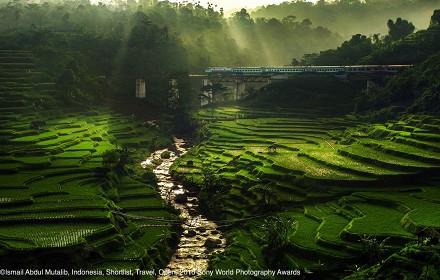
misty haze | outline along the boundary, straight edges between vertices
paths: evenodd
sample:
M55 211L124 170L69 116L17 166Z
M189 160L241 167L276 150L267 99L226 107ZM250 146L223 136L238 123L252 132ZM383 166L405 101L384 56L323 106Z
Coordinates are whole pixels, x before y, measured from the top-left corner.
M52 1L0 0L0 276L22 279L300 279L440 279L440 176L440 3L436 0L248 1L180 1L136 0L118 1L60 0Z

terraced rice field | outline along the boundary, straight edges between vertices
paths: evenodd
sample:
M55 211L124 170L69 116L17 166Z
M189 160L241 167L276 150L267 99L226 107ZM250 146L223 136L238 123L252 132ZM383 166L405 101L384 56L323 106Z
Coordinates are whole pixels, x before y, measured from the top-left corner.
M33 266L40 267L49 262L43 256L29 261L29 256L46 252L63 252L73 260L77 256L83 256L81 268L138 268L153 264L170 253L166 251L172 230L171 224L166 222L158 223L152 218L173 220L177 219L158 196L154 187L127 177L122 177L111 183L102 171L102 154L123 144L148 156L147 145L157 132L126 116L121 115L104 108L81 111L77 109L59 109L63 105L58 101L60 93L54 83L34 66L31 53L23 51L0 51L0 140L2 147L0 154L0 258L2 265L7 266L23 260L22 268ZM151 218L142 220L131 218L130 213Z
M380 242L386 239L386 254L389 254L418 239L414 235L428 225L440 231L440 220L436 213L440 213L440 196L437 175L440 170L440 152L438 143L440 119L427 116L409 116L399 121L378 125L363 124L354 116L345 116L341 118L319 118L319 110L312 111L283 109L276 112L239 107L200 110L197 117L206 123L203 141L175 163L172 168L175 175L199 182L203 180L202 170L208 168L215 170L221 184L229 187L229 191L221 195L221 217L226 224L230 222L234 225L228 233L230 242L224 254L212 263L213 267L226 269L230 266L257 270L268 266L262 256L263 234L260 227L266 217L279 212L298 221L289 238L290 246L283 260L285 266L311 272L318 276L337 271L339 277L358 265L365 263L366 250L362 238L376 239ZM233 222L242 219L251 219L239 225Z

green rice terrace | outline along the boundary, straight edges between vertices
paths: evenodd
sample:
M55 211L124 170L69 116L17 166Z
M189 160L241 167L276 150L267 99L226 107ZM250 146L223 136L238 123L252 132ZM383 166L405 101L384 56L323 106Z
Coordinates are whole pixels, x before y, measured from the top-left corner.
M303 279L367 279L379 275L388 279L439 279L439 245L434 242L440 228L440 128L440 118L424 115L408 115L399 120L378 124L365 124L358 116L324 117L329 109L279 108L275 110L243 107L201 108L194 116L201 124L197 132L198 144L174 163L170 170L198 199L201 212L215 222L226 237L225 251L210 256L209 269L261 271L274 268L276 275L257 278L290 279L299 271ZM142 170L140 164L153 150L171 145L171 139L160 127L137 122L134 117L119 114L105 107L89 109L66 108L56 84L35 65L30 51L4 51L0 52L0 144L0 264L17 270L22 267L60 269L78 268L99 271L165 268L177 242L178 216L158 194L152 171ZM106 164L106 154L115 149L119 151L135 151L134 163L122 172L116 172ZM238 279L235 274L227 275L214 274L210 279ZM239 279L256 279L254 275L240 275ZM115 276L111 279L124 279L133 277ZM153 275L141 279L154 279Z
M239 107L201 109L196 116L205 124L199 131L201 143L175 162L172 168L174 176L180 178L190 186L195 182L203 186L210 174L216 174L220 183L205 204L207 212L224 222L228 244L224 252L211 259L212 268L261 270L269 267L300 270L307 279L336 279L354 273L350 279L366 279L378 271L377 267L365 272L367 266L384 261L393 272L385 279L417 279L421 274L438 279L439 247L424 246L416 235L426 228L440 231L440 191L439 187L440 153L440 119L428 116L410 115L401 120L376 125L362 123L354 114L338 118L324 118L319 110L289 109L269 110ZM264 230L268 224L273 226L276 219L291 221L286 234L286 243L274 254L270 253L270 231ZM419 258L426 253L425 263ZM253 279L250 275L239 279Z
M57 97L58 93L55 83L48 78L34 65L31 53L24 51L0 51L0 120L1 124L0 139L2 147L0 155L0 262L4 267L21 268L25 267L34 268L132 269L164 266L163 262L170 256L174 229L168 221L178 218L158 195L154 183L148 184L141 179L118 175L103 168L103 153L122 146L138 151L137 166L149 153L148 147L154 147L153 141L158 141L160 134L156 128L149 128L127 116L121 115L104 108L77 111L63 108Z

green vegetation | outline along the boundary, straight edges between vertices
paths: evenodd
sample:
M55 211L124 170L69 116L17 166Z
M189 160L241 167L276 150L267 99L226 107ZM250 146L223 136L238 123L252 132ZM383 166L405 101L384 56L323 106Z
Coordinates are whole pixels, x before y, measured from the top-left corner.
M435 180L427 183L440 168L437 140L438 132L437 127L428 125L438 122L438 118L410 115L398 121L390 121L384 125L363 124L359 117L348 115L341 118L325 117L327 108L313 110L280 108L277 112L256 107L236 107L201 108L196 117L204 121L207 138L172 165L173 175L190 184L198 184L201 190L198 196L202 204L214 201L216 207L205 207L205 211L217 219L221 217L223 223L235 225L235 221L246 220L239 225L227 230L228 245L224 253L212 259L211 267L224 269L244 267L259 269L273 267L306 270L319 276L330 275L335 278L347 275L345 271L354 270L368 263L374 264L399 251L407 244L414 244L417 239L415 234L427 226L431 226L438 230L440 226L433 214L439 211ZM430 136L423 139L423 150L412 145L420 137L419 133ZM207 196L203 191L209 186L212 196ZM294 226L283 219L295 221ZM276 146L276 150L268 150L272 146Z
M293 64L310 65L352 65L379 64L383 65L390 64L412 64L421 63L430 56L438 52L439 28L436 17L438 10L435 10L431 17L431 21L429 27L413 33L414 29L412 23L399 17L394 21L390 18L387 23L389 34L381 37L377 34L369 37L365 35L357 34L352 36L351 39L344 42L340 46L335 49L330 49L316 53L307 53L299 62L295 57L292 62Z
M29 68L39 74L41 70L34 65L31 53L22 51L0 51L0 66L7 60L10 66L0 68L0 77L2 84L9 84L8 89L2 89L1 97L2 107L0 111L2 150L0 157L0 206L2 214L0 218L0 261L4 267L78 268L88 269L107 268L104 264L110 261L118 269L156 267L162 266L171 253L175 229L170 222L157 223L157 219L177 220L177 218L157 195L155 186L142 179L146 172L136 167L150 152L143 142L156 137L159 143L168 141L167 136L156 129L147 128L133 118L116 113L104 107L85 110L80 108L57 109L63 106L55 95L45 94L46 89L58 92L55 83L49 83L37 73L31 81L16 81L8 75L12 73L19 77L28 75ZM127 146L136 147L136 154L131 153ZM44 79L45 89L40 89L40 79ZM18 62L25 59L27 63L25 67ZM132 215L149 218L139 220Z
M421 0L411 1L404 0L386 1L379 1L340 0L336 1L317 1L315 4L307 1L286 1L278 5L268 5L257 9L250 14L255 18L262 17L268 18L287 19L292 17L300 21L307 19L316 25L326 27L346 37L356 34L380 34L384 35L387 31L385 23L391 18L393 19L404 16L416 25L416 29L422 29L427 27L429 23L428 17L431 15L433 10L438 8L438 4L434 1L425 1Z
M439 247L416 235L424 229L440 230L438 217L440 199L438 172L440 168L439 30L440 14L437 2L424 0L307 2L293 1L258 9L252 13L242 8L226 19L223 10L210 4L205 8L199 3L148 0L93 4L88 1L63 1L44 3L0 0L0 210L0 263L5 267L35 268L134 269L164 268L177 238L178 217L158 195L153 170L141 168L138 163L154 150L171 146L171 132L194 133L196 145L186 154L174 162L171 171L199 201L199 210L219 223L228 240L224 252L211 256L209 268L259 270L268 268L297 269L313 278L381 279L438 278ZM298 65L389 64L415 64L413 68L393 77L374 79L378 87L361 90L361 81L344 82L326 75L301 75L265 86L259 91L250 90L246 100L228 107L207 106L191 113L200 97L199 90L192 89L188 73L201 73L206 66L286 65L291 62ZM222 99L225 87L219 83L201 88L214 93L207 103ZM138 78L146 82L146 101L133 97ZM161 158L170 158L171 152L163 152ZM141 124L136 115L149 120ZM382 25L376 29L371 22Z
M379 86L360 91L355 98L355 111L366 116L366 119L372 122L383 122L397 117L402 113L419 113L437 116L440 111L440 102L438 86L439 56L439 16L440 10L434 10L428 28L413 33L414 27L411 22L398 18L394 21L390 19L387 24L389 29L388 35L381 37L377 36L369 37L359 34L353 35L351 39L346 41L339 48L304 55L300 62L294 58L291 64L310 65L344 65L355 64L368 65L405 64L414 64L414 66L400 74L389 78L373 77L369 79ZM281 97L286 98L287 94L283 93Z
M410 113L420 113L436 115L440 112L440 100L438 88L438 76L440 57L438 53L431 56L419 65L409 70L401 75L396 76L390 79L386 86L382 87L360 96L357 102L357 108L358 112L366 114L367 113L372 121L383 121L387 119L395 117L399 113L403 112Z
M288 246L289 238L290 234L296 223L296 221L290 219L290 217L282 217L284 216L277 216L268 218L263 225L263 229L265 233L265 237L267 245L263 250L265 256L269 259L267 262L275 268L279 268L280 261L279 257L283 255L281 252L285 251Z
M215 65L253 66L258 65L287 65L293 53L297 58L310 51L316 52L329 47L335 47L344 40L341 36L321 24L314 25L308 20L294 16L277 19L273 17L251 17L245 8L226 19L222 8L210 5L206 8L197 2L184 2L176 4L170 1L155 1L151 0L114 3L110 4L79 1L68 1L40 3L4 0L0 2L0 6L2 41L1 46L5 49L32 49L38 59L72 99L92 103L114 94L118 95L134 92L134 79L141 78L146 80L150 100L161 105L168 102L166 94L169 79L177 79L180 93L184 103L191 103L198 93L188 93L189 80L185 76L186 72L200 73L204 67ZM20 36L14 35L15 31L21 32ZM271 40L260 40L268 36Z

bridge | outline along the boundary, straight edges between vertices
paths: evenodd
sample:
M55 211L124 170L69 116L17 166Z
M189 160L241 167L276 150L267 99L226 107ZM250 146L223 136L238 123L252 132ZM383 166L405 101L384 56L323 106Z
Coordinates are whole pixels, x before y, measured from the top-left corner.
M214 83L235 83L235 94L234 99L239 99L241 94L246 90L246 83L270 83L274 81L287 79L294 75L311 75L322 74L333 75L340 79L349 80L362 80L367 81L367 88L374 86L376 81L381 80L384 76L394 75L408 68L412 67L412 65L348 65L340 66L308 66L258 67L209 67L205 69L205 74L199 75L190 75L190 77L202 79L202 87Z
M271 79L282 79L282 76L286 78L291 75L329 74L346 78L368 79L374 76L380 77L378 76L394 75L403 70L412 66L413 65L349 65L345 66L297 66L275 67L209 67L205 69L205 76L213 81L221 81L228 82L237 80L253 82L267 81Z

